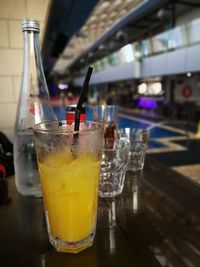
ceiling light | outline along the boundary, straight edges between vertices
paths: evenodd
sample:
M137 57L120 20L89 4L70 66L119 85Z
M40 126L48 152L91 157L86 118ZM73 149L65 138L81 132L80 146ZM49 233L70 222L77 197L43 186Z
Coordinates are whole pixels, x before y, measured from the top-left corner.
M106 14L102 14L100 18L102 20L106 19L107 17L107 15Z
M187 77L191 77L192 75L192 73L191 72L187 72L186 76L187 74Z
M64 90L68 88L68 85L66 84L58 84L58 88L61 90Z
M150 88L148 88L149 94L156 95L160 94L162 91L162 86L160 82L156 82L154 83L150 83L148 87Z
M116 9L120 6L121 6L122 3L123 5L123 1L121 0L115 0L113 4L113 5Z
M92 58L94 55L93 51L92 53L91 51L88 56L88 58Z
M90 23L95 21L96 19L97 21L97 17L95 16L93 16L89 18L89 21Z
M100 6L99 9L101 12L106 9L110 6L110 2L108 1L103 2Z
M106 50L106 49L105 45L101 44L103 45L99 45L98 50Z
M143 83L139 85L138 88L138 93L141 94L145 94L147 91L147 84L145 83Z

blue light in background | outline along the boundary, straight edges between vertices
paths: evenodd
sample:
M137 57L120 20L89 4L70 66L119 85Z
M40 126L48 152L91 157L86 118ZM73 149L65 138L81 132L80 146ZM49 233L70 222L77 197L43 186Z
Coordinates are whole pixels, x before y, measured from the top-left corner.
M53 85L49 88L50 92L56 92L58 87L56 86L58 85Z
M151 109L156 109L157 107L157 102L155 98L146 98L142 97L138 99L138 104L137 102L138 107L142 108Z

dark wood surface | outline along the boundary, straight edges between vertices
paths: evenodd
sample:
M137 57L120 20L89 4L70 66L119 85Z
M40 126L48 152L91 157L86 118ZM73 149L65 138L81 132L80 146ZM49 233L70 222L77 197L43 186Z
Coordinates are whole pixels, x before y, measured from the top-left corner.
M127 173L124 191L121 195L113 199L100 199L99 204L98 220L96 236L93 247L85 250L76 255L64 253L57 253L48 241L43 210L42 199L31 199L20 196L16 191L13 177L8 179L8 196L0 200L0 267L8 267L12 266L17 267L55 267L66 266L79 267L129 266L142 267L157 267L161 266L178 267L187 267L200 266L200 190L198 186L153 159L149 156L146 161L144 173ZM6 192L5 188L1 191Z

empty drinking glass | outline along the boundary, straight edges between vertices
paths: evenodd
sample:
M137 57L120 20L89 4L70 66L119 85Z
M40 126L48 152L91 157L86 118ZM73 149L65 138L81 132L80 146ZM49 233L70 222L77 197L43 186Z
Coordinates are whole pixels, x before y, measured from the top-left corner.
M99 195L102 197L114 197L118 195L122 192L124 185L125 174L128 156L129 146L129 142L125 139L119 139L107 138L105 139L104 140L104 146L102 154L101 170L100 174L100 178Z
M130 142L130 146L128 158L127 170L135 171L138 170L142 170L144 166L145 154L147 150L148 146L149 134L149 130L140 129L132 128L123 128L118 131L121 138L128 138L129 142Z

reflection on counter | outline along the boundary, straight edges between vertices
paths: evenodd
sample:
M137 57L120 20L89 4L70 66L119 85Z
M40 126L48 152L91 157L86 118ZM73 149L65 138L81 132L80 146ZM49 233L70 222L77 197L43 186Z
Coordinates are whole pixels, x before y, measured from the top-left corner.
M127 187L129 194L132 194L132 208L133 214L137 214L140 212L142 200L141 197L141 189L143 176L143 172L142 170L140 171L128 171L126 172L127 182L126 181Z
M116 236L115 238L117 224L116 213L116 197L112 197L114 198L107 198L101 199L104 205L100 205L99 210L99 217L104 218L104 222L105 226L104 229L107 234L107 237L104 241L106 247L108 248L111 255L116 253Z
M115 198L112 198L108 203L108 211L109 227L109 245L110 253L113 254L115 253L116 244L115 235L116 217L116 207Z
M199 227L200 221L198 217L188 210L183 210L181 206L177 203L170 199L161 192L159 193L156 189L146 184L145 183L143 193L143 200L145 204L145 215L148 221L151 221L151 224L157 234L154 238L154 242L152 242L150 248L154 252L155 256L162 266L178 266L182 267L191 266L199 266L200 260L200 249L199 251L200 244L199 240L200 234ZM191 258L194 260L191 263Z
M108 211L109 227L111 228L115 226L116 224L116 209L115 198L111 198L109 202L108 203Z
M24 245L29 250L34 253L39 254L41 255L41 259L43 262L44 258L42 255L46 253L48 249L49 244L48 237L46 229L46 225L42 198L30 198L24 197L19 194L18 195L18 216L19 226Z
M133 196L132 197L132 201L133 213L136 214L140 211L140 203L141 205L140 200L141 202L140 197L140 192L141 180L143 176L143 172L141 171L137 171L139 172L135 172L133 176L132 174L132 192Z

